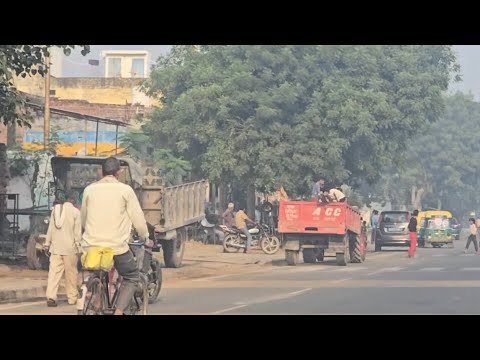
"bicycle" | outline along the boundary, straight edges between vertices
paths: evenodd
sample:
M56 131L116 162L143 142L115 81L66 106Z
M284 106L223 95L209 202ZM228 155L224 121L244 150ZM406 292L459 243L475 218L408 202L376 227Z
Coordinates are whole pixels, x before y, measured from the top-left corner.
M82 295L85 291L85 296L83 306L83 310L79 310L79 315L113 315L115 311L122 279L118 274L114 268L110 271L100 270L94 270L82 286ZM147 315L148 311L149 297L149 293L147 277L144 273L140 272L140 282L125 313L131 315ZM143 263L143 256L139 256L139 250L144 250L144 243L128 243L135 256L138 266L140 270ZM114 280L116 274L118 279Z

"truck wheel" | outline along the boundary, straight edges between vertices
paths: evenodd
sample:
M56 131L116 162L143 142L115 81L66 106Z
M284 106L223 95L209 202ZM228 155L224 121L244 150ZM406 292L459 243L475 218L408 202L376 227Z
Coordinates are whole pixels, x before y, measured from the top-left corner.
M376 243L375 244L375 252L380 252L382 248L382 246L380 244Z
M303 259L305 263L316 263L316 256L315 249L311 248L306 248L302 250L303 254Z
M185 237L183 229L177 230L177 235L175 239L162 241L162 246L165 265L168 268L178 268L181 266L185 249Z
M337 265L342 266L346 266L351 260L351 255L350 238L349 234L346 234L344 238L344 249L343 253L340 252L336 253L336 259Z
M316 249L318 250L316 254L316 257L317 261L321 262L324 261L324 249Z
M296 266L298 262L299 252L300 251L290 250L286 250L285 253L286 261L289 266Z
M350 259L350 255L349 251L347 251L343 253L336 253L336 259L337 265L342 266L346 266Z
M36 235L30 235L27 244L27 251L26 249L27 257L27 265L30 269L35 270L48 270L49 266L49 260L43 251L37 250L36 245L37 244L36 239Z
M362 238L363 237L356 235L354 239L355 239L354 245L351 258L351 262L354 263L361 263L365 260L366 254L366 243L365 245L364 243L362 247Z

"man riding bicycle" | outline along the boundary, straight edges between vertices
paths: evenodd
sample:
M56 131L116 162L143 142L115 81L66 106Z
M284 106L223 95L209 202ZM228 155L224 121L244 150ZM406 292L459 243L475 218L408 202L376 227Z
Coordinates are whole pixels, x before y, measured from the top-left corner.
M86 187L84 191L81 212L82 226L84 230L82 238L82 248L85 253L91 248L97 247L104 248L111 248L113 252L114 267L123 279L119 292L114 315L122 315L130 303L140 281L140 276L136 260L128 245L131 235L132 223L141 240L145 241L146 246L152 247L153 242L149 240L149 233L144 215L135 193L131 187L118 181L120 163L115 157L108 157L102 167L102 179Z

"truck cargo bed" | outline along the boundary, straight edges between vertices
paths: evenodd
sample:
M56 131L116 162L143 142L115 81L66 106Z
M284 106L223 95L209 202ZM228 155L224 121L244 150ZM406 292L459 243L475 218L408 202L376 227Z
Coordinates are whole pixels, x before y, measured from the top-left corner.
M289 233L293 234L297 233L308 234L323 234L342 235L349 231L359 235L361 231L361 213L345 202L341 203L319 203L316 201L281 201L279 211L279 232L285 234Z

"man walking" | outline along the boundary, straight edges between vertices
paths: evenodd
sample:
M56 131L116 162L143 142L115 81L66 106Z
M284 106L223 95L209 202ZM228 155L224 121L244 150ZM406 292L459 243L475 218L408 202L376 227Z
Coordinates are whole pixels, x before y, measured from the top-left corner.
M374 244L375 240L376 231L378 223L379 215L378 210L373 210L371 218L371 227L372 231L371 236L371 244Z
M417 244L417 222L418 210L414 210L411 217L408 225L408 229L410 234L410 247L408 253L408 257L413 258L416 250Z
M470 232L464 252L467 253L470 244L472 241L476 252L477 254L478 252L478 247L476 235L477 235L477 229L476 222L474 218L470 218L469 221L470 224L469 229Z
M76 304L78 297L77 282L78 270L77 268L78 256L81 252L80 242L81 240L81 221L80 212L74 205L73 194L67 193L65 202L56 204L53 209L51 215L44 249L50 252L50 260L47 289L46 293L47 301L47 306L52 307L57 306L57 294L60 281L65 272L65 282L68 301L70 305Z

